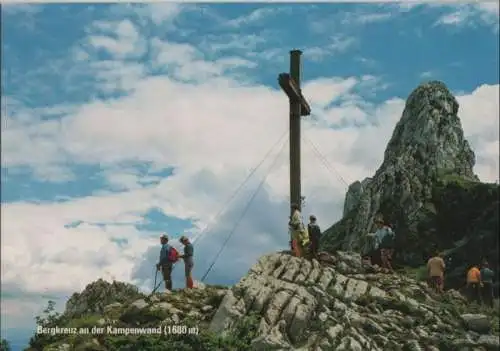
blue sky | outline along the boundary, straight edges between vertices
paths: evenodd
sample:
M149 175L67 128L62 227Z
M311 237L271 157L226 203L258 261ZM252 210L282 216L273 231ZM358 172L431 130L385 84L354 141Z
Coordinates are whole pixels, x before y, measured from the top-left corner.
M287 149L280 153L277 147L221 216L213 218L245 177L287 129L287 100L277 85L277 74L288 70L288 51L296 47L303 51L302 87L314 113L303 121L304 135L328 159L329 169L322 165L309 141L303 144L303 192L308 198L305 216L313 211L324 228L340 218L347 184L373 174L380 164L386 144L404 108L404 100L421 81L443 80L461 103L459 113L465 133L477 154L476 172L483 181L498 180L498 3L467 4L290 4L116 5L110 4L6 5L2 12L2 334L15 343L25 343L34 326L33 318L52 295L61 309L68 295L99 278L125 280L149 290L158 248L158 234L165 231L175 238L184 233L197 238L195 276L199 280L237 221L276 155L277 161L206 283L233 284L262 253L285 248L288 193ZM182 284L180 271L176 273L176 285Z

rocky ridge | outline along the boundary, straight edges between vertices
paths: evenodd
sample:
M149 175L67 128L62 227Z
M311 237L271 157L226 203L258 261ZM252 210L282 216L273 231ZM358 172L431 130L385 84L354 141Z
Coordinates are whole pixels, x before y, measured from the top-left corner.
M436 248L456 257L452 265L462 277L467 264L478 264L483 257L489 258L490 262L498 263L498 203L499 185L480 183L473 171L475 156L464 135L458 115L459 107L458 102L443 83L434 81L419 86L408 97L401 119L397 124L385 151L383 162L373 177L352 183L346 195L343 218L324 232L322 247L329 251L342 250L367 251L366 233L373 231L373 219L380 214L396 227L396 260L405 265L419 266L423 264Z
M111 302L112 296L100 313L95 310L45 318L45 325L81 326L146 327L185 325L189 332L165 335L117 335L111 334L70 336L58 335L36 335L32 340L30 350L258 350L478 350L496 350L500 347L497 311L467 305L460 294L452 290L440 297L434 296L424 284L401 274L388 274L376 267L363 265L358 254L338 251L335 255L322 253L319 261L296 258L285 252L263 255L240 282L231 288L204 286L188 291L137 296L133 294L128 302ZM85 290L80 296L92 296Z

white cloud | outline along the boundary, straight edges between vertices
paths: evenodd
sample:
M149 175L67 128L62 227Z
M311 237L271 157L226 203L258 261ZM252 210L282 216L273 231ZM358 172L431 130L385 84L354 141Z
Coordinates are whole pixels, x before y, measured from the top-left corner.
M255 63L240 57L226 57L213 61L208 61L204 59L203 53L191 45L182 43L173 43L154 38L151 45L153 50L153 67L160 70L168 70L169 73L178 79L186 81L204 81L210 78L216 77L228 71L243 68L251 68L255 67Z
M272 7L272 5L269 5L266 7L259 8L251 12L247 15L242 16L229 20L223 24L226 26L235 27L239 27L243 25L247 25L255 23L263 20L268 18L277 16L286 12L290 12L291 8L282 6L278 7Z
M490 26L494 31L498 33L499 25L499 3L494 1L490 2L480 2L440 5L443 7L450 9L450 12L445 13L436 21L435 25L473 26L480 24ZM440 6L438 3L432 6Z
M357 24L364 25L372 23L387 21L392 17L392 13L384 13L376 12L372 13L360 12L349 12L344 15L341 23L349 25L350 24Z
M172 20L178 15L185 9L183 4L175 3L150 3L145 5L145 9L147 13L155 25L163 24Z
M129 93L125 96L105 101L92 101L80 106L59 106L30 110L18 102L2 97L2 105L6 110L2 134L2 160L6 167L29 167L45 179L58 181L69 172L68 163L100 165L109 184L123 191L119 193L103 193L57 203L2 203L2 282L5 288L17 288L24 292L69 294L99 277L130 281L140 261L149 271L157 254L156 239L150 239L133 226L142 221L144 213L154 206L173 218L195 219L194 235L207 225L225 200L288 127L288 101L282 92L262 85L250 84L247 78L234 73L234 69L253 67L254 63L236 56L210 61L196 47L154 37L149 43L155 51L152 66L170 75L147 76L145 66L135 62L125 63L117 58L140 52L144 41L137 28L123 20L110 26L100 23L101 27L114 33L115 41L102 40L97 44L116 54L116 59L90 64L96 77L109 92L115 86ZM304 93L313 106L313 115L303 119L304 136L318 147L333 168L328 170L315 155L314 149L307 141L303 142L303 187L308 203L307 212L314 211L325 227L340 217L347 183L372 175L381 162L384 150L404 106L403 96L374 105L363 100L384 86L378 78L367 75L359 77L326 77L304 82ZM243 223L237 247L245 246L250 251L244 256L235 248L227 254L226 260L239 261L232 270L242 269L261 252L287 246L286 227L288 188L287 152L286 151L267 179L264 191L253 206L256 211L248 222ZM460 96L460 115L465 131L478 155L477 171L483 180L496 180L498 172L498 115L498 85L480 87L471 93ZM150 162L155 170L175 167L173 175L167 178L141 177L136 172L120 167L125 162ZM196 259L204 259L216 249L226 232L212 233L202 242L205 252ZM219 225L231 225L243 205L240 198L227 216L218 221ZM354 43L345 37L334 37L331 49L344 50ZM265 174L262 168L245 191L252 191ZM154 180L159 182L148 187L140 187L139 180ZM64 116L59 120L42 120L47 114ZM128 239L123 247L114 242L118 238ZM85 222L74 228L66 226L77 221ZM171 18L166 9L161 18ZM305 59L315 51L305 51ZM35 269L38 274L24 274Z
M145 42L136 27L130 20L127 19L115 22L103 21L95 21L89 30L93 34L88 37L88 42L91 47L97 49L102 49L106 51L115 58L128 58L132 57L136 58L140 57L145 53L146 47ZM100 31L102 34L95 33Z
M304 95L312 97L307 100L314 105L318 105L322 108L326 107L329 103L333 102L342 94L349 92L358 82L357 78L351 77L346 79L334 78L326 78L314 80L303 85Z
M355 46L359 42L353 37L348 37L344 35L334 35L327 40L325 44L320 46L316 46L310 47L305 49L304 52L307 52L307 58L316 61L320 61L326 58L335 54L343 53Z
M152 188L142 189L137 187L133 176L109 172L108 180L129 189L126 193L106 194L54 204L2 204L2 257L3 261L2 280L4 284L20 284L26 291L33 292L45 290L71 291L103 274L105 269L119 279L128 280L135 261L150 245L131 224L137 223L148 208L156 206L169 215L181 218L198 217L201 225L208 222L215 209L244 176L247 170L256 163L287 126L287 103L283 93L262 87L238 87L233 81L222 84L212 81L196 85L177 83L164 77L142 80L130 96L108 103L92 103L64 118L59 129L52 128L47 121L38 121L30 127L22 124L10 124L4 133L14 133L18 138L3 138L4 156L9 166L22 164L36 168L52 165L62 151L70 156L74 162L83 161L106 165L129 160L152 161L160 168L175 165L176 173ZM318 105L314 114L329 121L373 119L377 124L360 128L326 129L310 119L305 119L305 134L320 150L347 183L371 174L381 161L385 146L404 105L402 100L387 101L372 111L348 102L321 111L321 107L345 93L362 79L325 79L306 83L304 89L309 99ZM494 180L498 172L498 162L492 163L498 141L498 106L495 98L498 94L498 86L483 86L466 96L459 97L464 128L479 156L485 158L477 167L482 179ZM310 199L316 211L332 220L337 216L328 211L331 200L326 189L332 189L332 174L323 169L310 147L304 146L304 189L308 194L320 189L316 199ZM286 200L288 193L286 185L287 170L285 157L281 165L271 176L268 184L275 201ZM53 137L31 139L24 150L18 146L31 128L52 133ZM122 223L126 226L108 226L104 228L83 224L75 228L64 228L67 224L78 220L94 223ZM333 193L342 198L346 187L342 180L333 179ZM114 237L126 237L129 242L123 250L110 240ZM203 185L206 180L203 174L215 176L212 190ZM36 275L22 275L34 263L38 266ZM28 155L39 149L45 150L34 159ZM162 96L169 96L170 104L163 104Z
M9 15L16 14L21 14L25 16L29 16L31 14L35 14L39 12L40 12L41 8L40 6L22 3L12 3L8 2L4 3L2 0L2 10L3 14Z
M476 153L477 163L476 170L484 180L492 182L498 179L499 169L499 114L500 116L498 97L500 93L499 89L499 85L482 85L469 94L462 94L456 98L460 105L460 114L463 127L468 139Z

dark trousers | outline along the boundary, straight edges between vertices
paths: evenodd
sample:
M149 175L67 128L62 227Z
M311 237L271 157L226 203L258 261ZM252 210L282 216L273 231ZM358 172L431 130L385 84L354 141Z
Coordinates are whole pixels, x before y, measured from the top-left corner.
M483 303L490 307L493 307L493 287L492 283L486 282L484 282L482 287L481 288L481 298Z
M165 282L165 287L166 289L171 291L172 289L172 279L171 277L173 265L171 264L166 264L161 267L162 271L163 278Z
M318 249L319 244L317 239L312 239L310 244L310 248L311 256L313 257L317 257Z
M474 302L480 303L480 284L478 283L469 283L467 287L467 290L470 303L476 301Z

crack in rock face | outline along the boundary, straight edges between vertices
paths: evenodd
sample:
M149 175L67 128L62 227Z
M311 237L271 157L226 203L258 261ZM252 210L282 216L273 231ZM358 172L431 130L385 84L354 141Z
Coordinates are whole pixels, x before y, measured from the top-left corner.
M426 286L403 275L383 273L381 269L373 271L362 264L360 254L338 251L335 256L325 260L336 264L325 265L320 262L292 257L284 253L276 253L261 257L258 262L240 282L228 292L218 309L210 326L211 331L218 334L230 335L236 320L255 313L259 316L258 335L252 342L252 350L383 350L398 349L402 346L410 350L423 350L442 349L447 345L453 349L467 345L489 350L496 339L495 348L500 346L498 340L491 333L491 322L486 322L487 316L479 314L459 314L457 306L463 306L464 300L454 291L447 292L444 298L448 301L445 306L429 292ZM238 313L232 313L237 306L246 306L244 310L238 309ZM462 343L455 341L465 336L469 339ZM312 283L309 278L312 274L316 275ZM251 305L239 301L254 301ZM220 324L220 319L228 322Z

